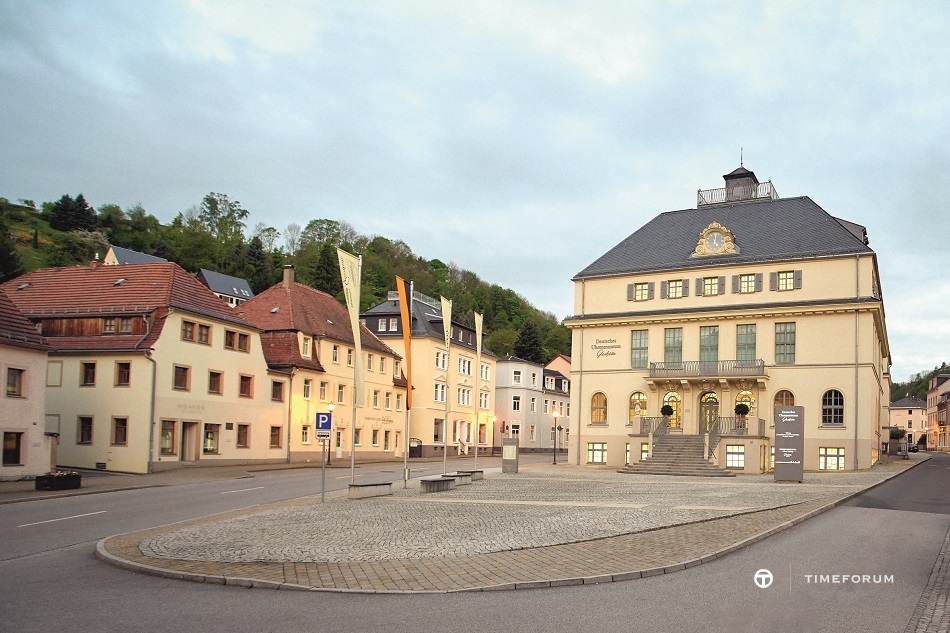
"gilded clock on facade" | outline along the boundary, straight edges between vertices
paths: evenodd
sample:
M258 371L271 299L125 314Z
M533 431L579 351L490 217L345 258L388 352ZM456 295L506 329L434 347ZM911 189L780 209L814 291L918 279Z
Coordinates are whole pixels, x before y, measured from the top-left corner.
M713 222L701 232L696 248L692 256L703 256L727 254L734 254L738 252L733 233L717 222Z

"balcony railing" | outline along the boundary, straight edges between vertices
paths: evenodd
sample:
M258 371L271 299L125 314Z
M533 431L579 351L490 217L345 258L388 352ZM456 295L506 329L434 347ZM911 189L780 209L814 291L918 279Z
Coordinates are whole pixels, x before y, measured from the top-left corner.
M650 378L721 377L745 377L750 376L759 377L766 376L764 359L751 360L689 361L675 363L650 363Z
M702 190L698 190L697 199L698 206L745 200L760 199L779 199L779 195L770 181L762 183L747 185L736 185L732 187Z

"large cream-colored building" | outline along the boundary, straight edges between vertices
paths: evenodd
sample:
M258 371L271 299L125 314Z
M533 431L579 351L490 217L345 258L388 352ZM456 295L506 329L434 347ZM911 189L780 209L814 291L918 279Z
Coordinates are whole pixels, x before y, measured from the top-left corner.
M401 459L407 443L404 439L405 389L400 356L364 327L361 334L364 374L365 405L354 408L354 375L355 345L347 309L332 296L294 281L293 267L285 267L283 281L242 304L237 312L262 330L261 339L270 374L288 381L289 461L320 463L323 444L316 438L315 417L317 413L332 413L333 427L327 447L338 459L351 456L354 409L356 413L355 436L355 459Z
M862 226L831 216L808 197L780 198L770 182L760 184L753 173L741 167L725 177L725 188L700 191L697 208L661 213L576 275L574 315L564 321L573 330L572 417L569 452L571 463L616 466L649 458L656 436L708 438L711 462L737 472L765 472L773 466L775 404L805 407L805 470L867 468L879 458L882 426L887 426L890 358L877 260ZM740 402L751 409L744 417L734 411ZM665 404L673 410L667 422L660 413Z
M40 328L50 350L44 378L47 431L59 434L57 462L64 466L142 473L188 465L287 462L287 412L288 376L268 373L258 329L237 315L207 288L174 263L150 263L110 266L94 263L87 266L41 269L26 274L0 286L20 311Z
M889 418L888 422L890 427L900 428L906 431L905 441L908 445L915 444L921 445L926 448L928 432L927 407L925 401L908 396L889 404ZM890 434L883 436L882 441L887 442Z
M452 320L450 347L446 349L443 328L443 318L440 301L415 292L411 302L411 350L413 401L409 424L410 457L442 456L446 444L450 455L473 454L477 446L479 454L492 452L494 444L500 446L493 420L495 357L483 349L480 363L476 358L475 329ZM388 300L361 314L362 323L402 357L406 357L398 294L390 291Z

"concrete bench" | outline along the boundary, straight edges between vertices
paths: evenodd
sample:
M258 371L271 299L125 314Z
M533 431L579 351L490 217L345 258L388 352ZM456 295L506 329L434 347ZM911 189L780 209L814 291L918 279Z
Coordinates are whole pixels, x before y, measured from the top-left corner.
M350 484L348 490L347 499L360 499L381 496L385 496L392 495L392 482L381 482L379 483L370 483Z
M429 477L420 479L422 493L438 492L455 489L458 481L454 478L449 478L441 476L436 477Z
M463 474L467 474L471 475L471 480L473 481L484 480L483 470L471 470L469 471L457 471L458 473Z
M467 485L471 484L472 480L472 474L469 472L458 472L456 473L451 473L443 474L442 477L448 479L450 478L455 480L457 485Z

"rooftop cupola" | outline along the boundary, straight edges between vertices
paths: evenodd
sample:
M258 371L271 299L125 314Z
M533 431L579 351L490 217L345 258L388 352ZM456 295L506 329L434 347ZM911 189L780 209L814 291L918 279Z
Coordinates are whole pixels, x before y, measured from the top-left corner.
M775 199L779 197L771 181L760 183L754 173L741 166L730 173L724 175L725 187L718 189L698 190L697 205L702 206L714 204L731 203L754 200Z

